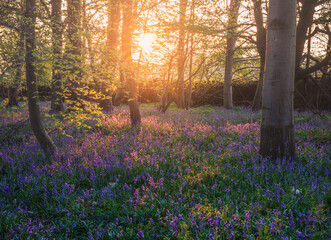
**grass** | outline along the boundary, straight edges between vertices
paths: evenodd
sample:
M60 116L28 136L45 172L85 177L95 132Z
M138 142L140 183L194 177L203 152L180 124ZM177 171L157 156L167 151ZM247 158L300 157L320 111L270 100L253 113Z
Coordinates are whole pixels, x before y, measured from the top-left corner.
M46 125L59 149L56 156L48 158L43 155L28 126L16 131L9 142L2 144L0 151L1 163L6 166L0 176L0 239L221 239L331 239L330 211L331 201L330 178L331 174L330 147L330 115L316 116L309 113L296 113L296 138L299 160L295 162L282 159L272 161L258 156L260 114L243 107L237 107L230 111L221 108L203 107L184 111L171 108L163 115L150 105L142 105L143 118L140 132L130 127L127 107L117 108L112 114L104 115L99 112L87 115L81 113L59 116L44 114ZM2 126L23 119L27 116L26 106L8 110L1 109ZM7 128L1 128L2 134L10 132Z

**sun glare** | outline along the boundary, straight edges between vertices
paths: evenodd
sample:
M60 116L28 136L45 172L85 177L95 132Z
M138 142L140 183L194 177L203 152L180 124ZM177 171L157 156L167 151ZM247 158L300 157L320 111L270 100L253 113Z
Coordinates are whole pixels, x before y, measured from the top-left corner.
M152 50L153 43L155 40L155 35L151 33L144 33L139 35L137 41L138 41L138 45L142 48L143 51L148 53L149 52Z

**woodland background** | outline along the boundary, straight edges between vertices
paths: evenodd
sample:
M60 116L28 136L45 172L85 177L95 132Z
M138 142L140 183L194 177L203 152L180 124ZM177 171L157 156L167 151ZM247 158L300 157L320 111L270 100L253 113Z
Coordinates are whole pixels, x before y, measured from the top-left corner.
M129 68L137 86L137 96L140 103L155 102L164 107L173 101L180 107L208 105L224 105L224 80L226 73L226 57L232 57L233 64L230 75L232 82L234 104L252 106L256 111L260 106L265 56L267 1L249 1L183 0L179 1L149 0L134 1L106 0L67 0L37 1L36 49L35 53L39 94L41 100L61 99L75 102L92 101L97 102L106 110L110 110L113 104L127 103L130 98L126 93L123 74ZM308 109L316 113L331 107L330 94L330 2L321 0L298 0L295 96L295 108L301 110ZM24 100L27 94L25 80L24 55L26 48L24 41L25 11L23 1L2 0L0 6L0 97L7 100L8 106L17 105L19 100ZM227 42L233 38L235 44L230 52ZM143 47L144 41L152 41L151 46ZM126 53L133 59L125 60Z

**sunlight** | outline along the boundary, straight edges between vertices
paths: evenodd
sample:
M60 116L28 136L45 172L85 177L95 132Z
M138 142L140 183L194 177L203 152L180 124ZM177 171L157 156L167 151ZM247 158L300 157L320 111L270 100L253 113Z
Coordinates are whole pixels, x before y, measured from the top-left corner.
M151 52L153 45L154 41L155 43L156 38L155 34L151 33L143 33L139 35L137 39L137 44L138 42L139 47L141 47L143 51L147 53Z

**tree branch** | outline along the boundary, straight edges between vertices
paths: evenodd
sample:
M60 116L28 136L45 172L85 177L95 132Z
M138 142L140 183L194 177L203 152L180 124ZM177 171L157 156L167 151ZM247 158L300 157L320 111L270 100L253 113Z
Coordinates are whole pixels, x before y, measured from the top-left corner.
M1 22L0 20L0 26L6 27L14 30L18 32L19 32L19 28L16 27L5 22Z
M325 58L320 62L317 63L313 66L307 69L302 69L298 70L295 76L295 80L297 81L305 77L305 76L318 70L325 66L330 65L331 57L331 52L329 52Z

